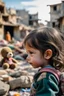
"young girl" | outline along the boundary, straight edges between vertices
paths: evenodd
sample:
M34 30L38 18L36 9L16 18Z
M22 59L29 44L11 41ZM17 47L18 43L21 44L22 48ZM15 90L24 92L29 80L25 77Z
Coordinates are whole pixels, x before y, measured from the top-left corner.
M30 96L59 96L59 86L58 81L55 75L49 72L42 72L40 71L44 68L52 68L56 70L56 69L61 70L62 70L64 62L63 59L64 61L64 54L63 49L64 51L63 47L64 49L63 44L64 46L63 42L64 43L59 32L56 29L47 27L42 27L44 28L41 28L37 30L35 30L28 35L25 39L24 41L24 45L28 54L27 60L29 64L30 63L34 68L40 68L38 67L42 68L35 74L32 86L31 85L31 89Z

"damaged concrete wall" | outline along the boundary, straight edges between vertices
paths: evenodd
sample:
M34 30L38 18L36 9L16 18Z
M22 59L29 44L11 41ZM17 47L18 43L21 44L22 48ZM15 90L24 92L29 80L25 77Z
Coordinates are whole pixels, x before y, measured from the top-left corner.
M18 27L14 28L14 38L18 40L20 40L20 33L18 29Z
M4 35L3 25L0 25L0 41L4 36L3 33Z

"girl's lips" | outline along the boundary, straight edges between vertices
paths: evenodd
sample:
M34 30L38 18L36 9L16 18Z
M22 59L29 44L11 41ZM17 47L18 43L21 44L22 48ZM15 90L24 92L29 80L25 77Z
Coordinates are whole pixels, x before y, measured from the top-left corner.
M31 63L27 61L26 60L27 63L31 64L33 63Z
M33 63L28 62L31 66L32 64Z
M30 63L31 65L33 64L31 63Z

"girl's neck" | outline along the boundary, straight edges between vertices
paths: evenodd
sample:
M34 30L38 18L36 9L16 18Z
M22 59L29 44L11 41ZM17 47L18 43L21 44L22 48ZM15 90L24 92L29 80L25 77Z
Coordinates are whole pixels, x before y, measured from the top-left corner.
M53 67L49 64L47 65L46 65L40 68L46 68Z

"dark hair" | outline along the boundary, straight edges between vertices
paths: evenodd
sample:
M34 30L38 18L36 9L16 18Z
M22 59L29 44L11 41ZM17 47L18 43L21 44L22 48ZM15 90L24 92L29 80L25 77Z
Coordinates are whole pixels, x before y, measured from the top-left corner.
M50 62L49 63L56 68L60 68L59 69L63 68L64 64L64 51L63 53L64 49L64 48L63 44L64 46L63 42L64 43L61 37L60 32L59 33L56 29L48 27L42 27L44 28L40 28L36 30L34 30L26 37L24 41L24 45L26 45L26 43L31 47L35 48L39 50L40 50L40 51L43 55L44 53L47 49L51 49L53 53L52 57L50 58Z

